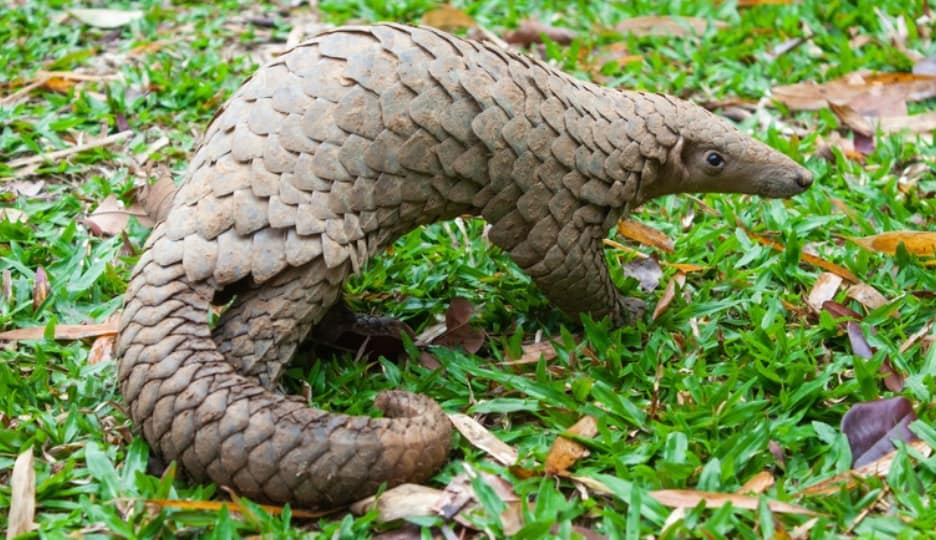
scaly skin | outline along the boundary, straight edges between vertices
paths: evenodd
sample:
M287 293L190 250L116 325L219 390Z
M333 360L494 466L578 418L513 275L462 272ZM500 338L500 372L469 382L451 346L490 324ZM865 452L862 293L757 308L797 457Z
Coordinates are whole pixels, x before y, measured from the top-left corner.
M295 349L338 299L344 279L370 256L419 225L466 214L481 215L492 225L490 240L505 250L555 304L570 314L586 312L624 322L630 309L608 278L600 241L625 210L658 195L689 191L726 191L785 197L801 192L812 180L805 169L700 108L667 95L615 91L579 81L527 57L429 29L382 25L339 28L316 36L263 67L239 89L213 120L165 220L154 228L130 283L119 336L119 382L132 418L161 458L178 461L195 480L214 480L254 499L316 507L338 506L375 492L381 483L420 482L444 463L450 445L450 423L434 400L403 392L387 392L377 398L385 418L353 417L312 409L300 400L270 391ZM210 304L236 294L236 300L213 330L207 325ZM716 150L725 162L716 168L705 161Z

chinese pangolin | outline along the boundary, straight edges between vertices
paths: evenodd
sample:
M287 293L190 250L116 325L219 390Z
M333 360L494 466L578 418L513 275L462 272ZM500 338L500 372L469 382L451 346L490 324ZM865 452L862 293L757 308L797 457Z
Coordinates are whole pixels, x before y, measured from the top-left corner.
M464 215L481 215L490 225L489 240L507 252L552 302L569 314L588 313L623 323L632 309L610 281L601 246L610 227L630 208L661 195L682 192L737 192L784 198L804 191L813 179L805 168L696 105L666 95L609 89L573 78L530 57L428 28L385 24L336 28L317 35L262 67L232 95L211 122L164 220L153 229L129 283L118 343L120 388L132 418L159 458L177 461L195 481L211 480L254 499L317 508L338 506L374 493L381 486L426 480L446 461L452 429L440 407L428 397L395 390L377 395L382 419L335 414L309 407L304 400L272 391L295 349L340 298L344 279L373 255L416 226ZM210 309L224 297L235 299L214 327L209 324Z

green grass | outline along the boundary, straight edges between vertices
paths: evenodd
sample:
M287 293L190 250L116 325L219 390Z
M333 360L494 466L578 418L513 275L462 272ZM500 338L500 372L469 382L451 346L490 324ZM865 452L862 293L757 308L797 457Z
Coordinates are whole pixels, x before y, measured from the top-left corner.
M520 452L522 467L540 471L554 439L586 413L598 417L598 436L586 442L592 454L574 466L574 474L601 478L616 494L583 499L570 482L536 476L524 479L490 462L461 436L433 486L442 486L467 465L507 479L525 503L523 538L574 536L573 524L614 538L753 538L787 534L808 518L729 508L693 508L664 533L668 510L647 494L662 487L732 492L760 471L770 471L777 480L766 496L822 512L809 537L936 538L936 457L918 461L902 450L890 475L829 496L798 497L798 489L851 466L848 446L837 425L851 405L889 395L877 371L885 357L908 378L902 395L913 401L924 425L933 425L936 346L898 347L936 316L936 273L904 252L892 257L863 251L842 238L903 229L936 231L936 152L922 138L882 137L863 165L837 154L833 163L816 157L817 135L827 138L839 125L829 112L787 114L771 108L774 119L806 128L812 134L792 141L749 120L743 128L803 161L818 178L813 188L790 202L737 196L671 197L647 205L635 215L676 241L676 251L662 258L709 267L688 275L685 291L658 320L615 329L606 321L571 321L552 307L508 259L481 239L482 223L469 221L467 240L452 223L433 226L407 236L347 288L356 307L398 316L419 327L432 322L457 295L477 304L476 324L490 335L480 355L438 349L444 371L431 372L414 359L397 363L329 359L288 372L290 388L308 382L317 404L328 409L372 414L371 398L381 390L400 387L429 394L449 412L467 412ZM134 133L128 144L96 149L38 168L29 180L46 182L38 197L17 196L0 177L0 205L25 211L26 223L0 222L0 270L10 271L12 296L0 301L0 330L102 320L119 308L133 258L124 255L122 239L93 237L82 220L110 193L131 202L135 175L130 160L163 135L171 142L149 158L157 166L139 175L180 177L197 138L219 104L255 68L246 54L289 33L289 14L272 5L230 1L216 4L146 2L118 5L144 10L145 18L114 32L60 19L67 2L36 2L0 7L0 95L9 95L34 79L36 71L91 69L122 74L122 81L84 82L65 95L41 88L11 105L0 105L0 176L11 177L10 160L69 146L79 138L115 132L124 121ZM224 537L261 533L284 538L316 531L324 537L359 538L398 527L340 513L311 522L268 516L257 508L246 520L207 510L153 510L145 499L223 499L217 487L146 475L148 449L134 434L115 387L115 361L87 364L90 342L42 340L0 346L0 509L10 507L9 477L16 455L32 446L35 457L38 537ZM913 21L924 15L924 4L886 0L737 8L734 2L548 2L489 0L456 4L496 33L532 15L581 35L570 47L547 46L549 57L570 72L587 77L579 52L619 39L597 29L633 15L670 13L718 19L730 26L690 38L625 38L629 49L644 61L601 68L609 84L673 93L700 101L731 96L760 99L773 85L828 80L859 69L907 72L913 64L887 34L901 16L912 30L905 47L931 57L936 44L917 33ZM861 325L879 353L869 360L858 358L834 318L810 316L804 302L820 270L798 262L805 248L852 271L891 301L866 315ZM325 20L416 20L435 4L427 0L321 0ZM555 340L557 359L526 366L504 365L538 331ZM623 292L655 304L662 292L643 293L619 269L628 259L610 253L611 271ZM488 493L474 522L499 537L498 498ZM38 308L33 307L34 275L40 266L48 273L52 292ZM749 239L738 224L758 234L774 234L787 250L776 252ZM897 181L906 166L923 161L926 172L907 188ZM788 40L805 36L813 39L772 61L766 53ZM271 18L275 28L252 27L242 19L247 12ZM148 231L134 223L126 239L139 248ZM855 34L871 36L859 51L848 43ZM785 452L782 465L768 451L772 440ZM863 308L840 292L835 299L864 314ZM691 211L696 217L685 231L679 221ZM914 111L934 110L932 100L912 106ZM427 527L445 524L437 517L417 522ZM837 198L852 210L845 214L833 202ZM162 42L139 54L134 48Z

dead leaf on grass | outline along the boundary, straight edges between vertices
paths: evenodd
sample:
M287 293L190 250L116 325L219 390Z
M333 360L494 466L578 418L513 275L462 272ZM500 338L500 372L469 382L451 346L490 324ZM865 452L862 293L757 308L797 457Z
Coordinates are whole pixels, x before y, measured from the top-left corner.
M829 495L839 493L843 487L852 488L858 484L858 480L873 477L887 478L898 452L897 450L893 450L873 462L833 476L802 489L798 494L805 496ZM907 443L907 446L927 457L932 453L932 448L925 442L921 440L915 440Z
M243 508L236 502L226 501L207 501L152 499L147 499L144 503L161 508L167 508L180 510L218 512L224 507L228 508L230 512L235 512L241 514L249 512L249 509ZM334 512L334 511L313 512L293 507L290 510L292 517L303 519L316 519ZM264 511L272 515L277 516L281 515L284 507L272 505L259 505Z
M469 416L456 413L447 415L455 427L472 445L484 451L504 466L513 466L519 459L517 450L500 440L482 425Z
M800 257L801 261L821 268L839 276L853 283L858 283L861 281L855 275L845 268L839 265L827 261L809 253L801 252ZM747 235L759 243L766 246L779 251L785 251L785 246L778 242L769 238L754 233L745 229Z
M680 289L684 288L686 280L686 275L680 271L672 277L668 282L652 314L651 319L655 321L670 305L675 298L676 290L676 286L678 285Z
M34 284L32 296L34 310L38 310L40 306L44 303L51 291L49 280L46 271L41 266L36 269L34 280Z
M858 283L849 287L846 292L849 297L857 301L870 310L875 310L889 303L888 299L875 288L865 283Z
M443 334L432 340L431 344L448 347L462 347L466 352L473 353L479 352L484 343L485 333L469 325L471 316L476 308L465 298L455 297L451 302L446 312L445 319L446 330Z
M113 360L113 357L115 348L116 334L108 334L106 335L98 336L92 344L88 354L87 364L94 365L103 362Z
M854 321L848 321L846 324L846 329L853 352L855 355L865 359L869 359L873 357L875 349L870 346L864 333L858 323ZM884 377L884 385L891 391L898 392L902 390L904 385L904 378L893 366L889 358L885 358L880 366L879 371Z
M77 20L91 26L108 29L121 27L143 17L143 12L139 10L97 9L84 9L74 8L68 10L68 13Z
M841 105L850 105L861 114L870 114L874 116L887 116L887 114L878 114L879 109L884 102L894 110L890 103L921 100L936 96L936 77L927 75L917 75L910 73L886 73L872 74L856 72L823 84L808 82L776 87L772 89L772 96L792 110L818 110L827 107L828 103L835 103Z
M2 270L2 278L0 278L0 298L8 302L13 298L12 279L12 275L9 267Z
M524 48L536 43L543 43L543 36L556 43L562 45L566 45L572 42L576 38L576 33L570 29L552 26L544 23L536 19L530 18L522 21L516 30L507 32L503 35L503 40L508 43Z
M435 515L434 508L443 496L444 492L441 490L422 485L406 483L384 491L380 496L372 496L356 502L350 505L350 511L358 516L376 508L378 513L377 520L381 522L388 522L415 516L430 516Z
M746 481L736 492L737 494L760 495L775 484L775 480L772 474L767 471L761 471Z
M8 221L11 223L25 223L28 221L28 217L26 213L16 208L7 207L5 208L0 208L0 222L4 221Z
M824 303L833 299L843 281L841 277L835 274L828 272L822 272L818 277L811 290L807 298L807 304L816 314L821 313Z
M905 442L913 441L918 438L909 430L910 423L917 419L912 403L904 397L891 398L856 404L843 416L841 429L848 439L854 461L853 468L859 468L880 459L895 449L893 441L897 440Z
M659 285L659 283L663 276L663 273L657 260L652 257L646 258L638 258L626 264L621 267L622 273L626 276L636 279L639 283L640 288L646 292L653 292Z
M118 319L113 317L104 323L71 325L59 324L55 326L53 338L59 340L68 340L83 339L107 335L116 335L118 328ZM43 339L45 334L46 326L33 327L16 329L0 332L0 341L14 341Z
M597 421L593 416L584 416L555 440L548 454L545 465L546 474L554 475L566 472L575 462L588 455L587 447L563 435L569 435L584 438L592 438L598 433Z
M733 507L750 510L756 510L761 502L759 497L741 495L737 494L701 491L684 489L650 491L650 495L663 505L676 508L694 508L701 503L707 508L720 508L730 503ZM778 513L786 513L806 515L817 515L816 513L801 506L768 499L767 504L771 511Z
M533 364L538 363L541 359L547 362L557 357L557 353L554 346L551 342L546 341L526 344L522 346L522 352L519 358L502 362L501 365L516 365Z
M104 236L116 236L125 230L131 216L135 217L143 226L150 227L154 224L140 205L134 205L127 209L113 194L103 200L91 215L84 220L94 234Z
M27 533L35 529L35 496L36 484L33 449L29 447L21 452L15 461L10 479L10 496L8 522L6 538L11 539L21 534Z
M674 247L673 242L662 232L652 227L643 224L630 218L626 218L618 221L617 226L617 231L621 236L635 241L641 244L656 248L666 252L674 252Z
M423 24L437 28L444 31L450 31L467 28L472 28L478 25L472 17L463 11L450 5L444 4L423 14L422 21Z
M624 19L615 26L615 30L624 34L631 34L638 37L648 36L669 37L682 37L703 34L711 25L718 30L729 27L726 23L693 17L667 16L643 16Z
M936 232L922 231L912 231L905 230L884 233L860 238L848 237L851 241L868 250L892 255L896 253L898 245L902 243L908 252L919 257L931 257L936 256Z

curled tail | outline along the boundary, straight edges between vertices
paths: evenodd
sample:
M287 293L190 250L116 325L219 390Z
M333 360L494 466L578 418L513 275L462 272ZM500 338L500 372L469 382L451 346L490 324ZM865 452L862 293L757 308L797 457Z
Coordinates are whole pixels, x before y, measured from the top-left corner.
M127 402L131 417L153 449L166 460L175 460L196 480L208 480L234 488L238 493L259 500L295 504L309 508L339 506L374 493L384 481L389 485L426 480L445 461L451 438L451 425L439 406L427 397L400 391L385 392L377 396L377 404L388 417L374 418L334 414L306 406L300 399L270 392L253 376L245 376L219 352L207 321L214 288L209 283L189 280L181 261L146 250L131 278L118 341L120 390ZM308 295L293 295L279 300L288 308L283 313L324 311L326 302ZM165 238L165 224L155 228L149 246ZM302 287L303 282L283 283L286 288Z

